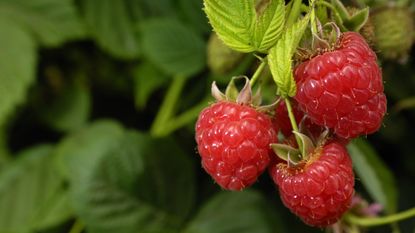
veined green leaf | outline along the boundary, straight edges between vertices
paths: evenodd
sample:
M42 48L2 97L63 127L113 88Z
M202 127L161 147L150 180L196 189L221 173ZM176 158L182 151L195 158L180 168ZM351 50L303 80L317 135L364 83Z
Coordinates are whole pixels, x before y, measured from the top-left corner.
M257 192L249 190L242 192L223 192L216 195L204 205L200 211L190 223L184 231L184 233L213 233L264 233L285 232L283 225L274 209L270 207L266 200Z
M285 16L284 5L284 1L280 0L262 0L257 7L257 10L254 33L254 45L255 50L261 52L266 53L277 41L279 39L284 26Z
M84 36L84 26L77 13L74 2L73 0L29 0L0 0L0 15L10 21L12 21L29 32L33 33L42 45L51 46L57 46L70 39L75 39ZM8 33L2 31L2 37Z
M25 100L27 90L34 80L35 78L36 56L36 47L35 42L28 33L15 23L6 19L1 16L0 21L1 34L0 39L0 96L0 124L1 126L17 106Z
M18 159L12 162L0 175L0 215L0 232L14 233L29 232L33 232L57 225L67 220L71 217L72 213L71 209L65 204L66 191L63 185L64 179L56 173L52 157L52 147L48 145L42 145L24 151L18 155Z
M167 74L174 76L182 76L187 77L195 74L205 67L206 51L205 44L201 36L197 34L182 23L176 20L158 18L160 19L153 19L142 23L140 28L142 37L142 44L145 55L148 59L160 68Z
M266 53L270 47L274 45L279 38L283 28L285 15L284 7L284 1L280 0L262 0L258 1L252 0L242 0L238 1L230 0L204 0L204 9L214 30L225 44L231 48L238 51L247 53L255 51Z
M140 53L139 45L135 29L135 23L130 14L129 10L135 7L129 6L129 5L127 0L119 0L115 1L111 0L85 0L80 1L84 16L91 32L98 44L105 50L115 56L128 59L137 57Z
M85 125L90 115L92 104L90 90L82 82L77 80L72 83L68 83L54 98L50 98L46 100L42 100L37 109L39 115L42 120L50 126L59 131L66 132L76 130Z
M363 139L356 139L348 145L348 149L353 161L354 167L361 181L373 199L383 205L386 211L390 213L395 212L397 207L397 191L395 181L392 173L378 156L375 150Z
M194 179L192 171L192 164L179 147L171 139L163 139L157 140L139 132L127 131L117 124L109 121L102 121L93 124L81 131L66 138L58 147L57 151L60 163L65 174L69 175L71 199L75 210L86 225L89 233L132 233L141 232L145 233L162 232L178 229L192 208L194 191Z
M254 51L252 43L252 33L254 28L255 16L254 0L204 0L204 9L214 30L223 41L225 44L234 49L241 52L250 52Z
M278 91L281 96L284 97L290 96L291 97L295 95L296 91L296 84L293 76L292 69L292 58L304 32L308 24L309 20L309 14L286 30L282 37L275 46L270 49L269 57L269 63L272 75L275 82L278 87Z

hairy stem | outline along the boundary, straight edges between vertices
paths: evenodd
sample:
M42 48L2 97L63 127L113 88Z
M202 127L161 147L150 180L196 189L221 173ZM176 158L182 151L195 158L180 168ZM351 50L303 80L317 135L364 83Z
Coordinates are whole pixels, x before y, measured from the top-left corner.
M261 61L260 65L259 66L255 72L250 80L250 85L252 88L255 84L257 80L258 80L267 64L267 58L263 58Z
M162 136L166 124L174 114L174 110L177 102L183 89L184 85L187 79L183 77L175 77L168 90L165 96L162 104L157 114L150 130L151 135L157 137Z
M291 104L289 98L285 98L286 107L287 107L288 114L292 127L294 131L299 132L298 126L294 115L293 112ZM302 144L302 142L300 138L295 133L295 137L299 148L301 148ZM304 156L308 156L306 155L301 155Z
M164 136L169 134L182 127L195 120L198 116L201 110L207 106L208 102L211 97L209 96L205 98L201 101L201 102L194 106L190 109L182 113L178 116L170 120L164 129L160 136Z
M357 225L367 227L376 226L394 223L400 221L413 217L415 217L415 207L408 210L399 213L381 217L370 218L364 217L359 217L351 214L346 216L346 220L351 223Z

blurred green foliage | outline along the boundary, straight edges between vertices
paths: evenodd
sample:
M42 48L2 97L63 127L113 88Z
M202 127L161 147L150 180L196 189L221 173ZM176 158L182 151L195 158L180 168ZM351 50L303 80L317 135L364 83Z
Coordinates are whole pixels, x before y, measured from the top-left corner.
M0 233L60 232L125 233L237 233L321 232L304 225L283 206L271 180L266 173L250 190L239 193L221 191L201 168L195 148L193 125L199 111L209 103L209 84L216 79L222 85L234 75L251 73L256 64L251 54L227 74L218 76L206 67L206 48L211 29L203 12L201 0L0 0ZM415 136L415 104L409 100L415 96L415 60L411 57L406 65L391 62L383 63L385 86L389 101L389 112L379 133L351 144L350 150L357 165L357 191L370 200L384 204L388 213L415 206L414 194L415 162L413 143ZM403 232L414 232L415 220L400 223ZM272 101L273 86L265 90L265 102ZM386 226L369 230L371 232L389 232L390 228ZM268 71L265 80L271 81Z

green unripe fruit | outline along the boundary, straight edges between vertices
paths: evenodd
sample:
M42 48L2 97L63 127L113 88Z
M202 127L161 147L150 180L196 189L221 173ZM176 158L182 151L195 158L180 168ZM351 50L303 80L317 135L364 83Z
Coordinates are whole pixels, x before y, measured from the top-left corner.
M371 20L374 26L375 32L375 44L380 53L385 59L398 60L405 60L413 43L414 35L414 25L412 16L412 12L405 8L398 8L388 8L382 9L376 12L371 16Z
M207 63L212 72L216 74L222 75L227 73L236 67L241 60L243 58L244 54L231 49L224 44L218 37L215 33L212 33L209 39L207 49Z

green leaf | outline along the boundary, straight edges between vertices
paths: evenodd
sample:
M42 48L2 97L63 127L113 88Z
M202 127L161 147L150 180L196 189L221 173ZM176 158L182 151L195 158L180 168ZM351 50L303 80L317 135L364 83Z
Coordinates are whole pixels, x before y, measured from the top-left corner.
M89 90L83 83L75 82L64 87L58 95L51 99L46 100L42 105L38 107L39 114L43 121L45 121L47 124L60 131L72 131L78 129L87 123L91 110L91 95Z
M83 177L90 173L89 168L96 166L96 161L110 148L114 147L117 143L118 139L122 137L124 130L121 125L116 122L108 120L102 120L94 123L90 126L75 133L66 138L59 145L56 150L57 158L57 162L61 172L67 179L75 179L75 177ZM76 173L73 174L68 163L81 164L84 166L78 168ZM76 156L71 157L68 153L76 149L78 149ZM79 148L80 144L83 147Z
M176 13L175 11L174 0L156 0L158 1L150 0L143 0L139 1L131 0L127 0L128 5L130 9L133 8L130 12L133 13L137 12L141 12L142 16L140 19L155 17L165 16L168 17L174 17Z
M293 76L292 69L292 58L295 52L309 21L309 15L308 15L302 19L286 30L281 38L274 47L271 48L268 56L269 60L270 69L274 80L278 88L278 92L282 97L293 96L296 94L296 84Z
M280 0L262 0L258 1L252 0L243 0L239 1L227 0L204 0L205 11L214 30L225 44L235 50L247 53L255 51L266 53L270 47L274 45L279 38L283 28L285 15L284 6L284 1Z
M336 10L335 14L336 13L337 13L339 17L343 20L347 19L351 16L350 15L346 8L340 0L332 0L332 4Z
M191 76L201 71L205 65L206 52L205 43L201 37L177 20L167 19L155 19L147 21L141 24L142 43L144 52L146 56L151 61L169 75L178 76Z
M18 155L19 160L15 161L2 172L0 176L0 207L0 232L15 233L28 232L54 226L68 220L72 214L70 208L60 208L60 212L54 209L59 207L66 194L63 185L63 180L61 176L57 175L51 155L52 147L47 145L42 145L27 150Z
M5 164L9 161L11 157L8 146L8 140L6 127L2 126L4 127L0 127L0 172L2 167Z
M257 192L247 190L243 192L222 192L218 194L205 204L200 211L190 223L185 230L184 233L261 233L285 232L281 220L263 197Z
M26 30L34 34L41 44L49 46L57 46L68 40L82 37L84 34L84 28L82 22L77 14L75 6L72 0L4 0L0 0L0 15L9 20L15 22ZM8 35L3 30L2 35Z
M385 209L388 213L392 213L396 211L397 207L397 191L394 176L383 162L378 156L376 152L369 143L362 139L356 139L347 146L356 171L361 181L366 188L373 199L383 205Z
M1 126L14 110L18 104L21 104L25 99L27 90L34 80L35 78L36 54L36 46L30 35L15 23L8 21L1 16L0 19L0 26L2 35L0 37L0 89L0 124Z
M134 94L135 104L138 109L142 109L146 104L151 94L158 88L169 82L169 78L152 64L148 62L145 62L136 67L133 72L134 86Z
M206 18L205 14L202 9L203 7L203 0L179 0L179 8L181 11L182 16L185 20L187 22L191 25L194 30L201 34L207 34L211 32L211 29Z
M170 139L155 140L146 135L131 131L126 131L115 123L102 121L95 123L89 127L65 139L59 146L58 151L59 161L64 171L69 177L73 206L81 218L87 225L89 232L103 233L108 232L126 233L147 232L164 232L178 228L187 216L193 205L194 187L194 181L192 165L181 149Z
M344 21L344 23L345 27L352 31L356 31L357 32L367 23L369 16L369 7L367 7L365 8L360 10L353 14L348 21Z
M64 222L72 217L73 217L73 211L70 203L68 191L65 189L60 189L50 197L48 203L37 216L34 217L33 222L33 228L37 230L41 230L48 229L57 225Z
M252 41L255 19L255 9L253 0L241 0L237 1L231 0L204 0L204 9L214 30L226 45L238 51L247 53L254 51Z
M132 17L130 17L130 6L128 0L119 0L115 1L111 0L85 0L80 1L83 12L83 14L91 32L97 42L104 50L117 57L127 59L136 58L140 54L140 50L135 27L135 23Z
M257 8L255 25L254 34L254 41L255 50L260 52L267 53L270 48L275 44L280 37L284 26L285 16L284 5L284 1L280 0L261 0Z

